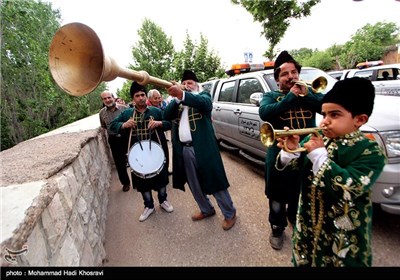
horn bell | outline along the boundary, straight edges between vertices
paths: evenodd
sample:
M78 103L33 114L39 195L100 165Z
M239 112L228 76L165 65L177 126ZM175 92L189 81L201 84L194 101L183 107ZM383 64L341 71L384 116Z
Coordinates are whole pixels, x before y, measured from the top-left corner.
M89 26L79 23L71 23L63 26L57 31L52 40L49 51L49 63L50 71L54 79L59 86L68 93L75 96L83 96L93 91L98 85L102 81L104 68L104 54L101 42L99 38L96 34Z

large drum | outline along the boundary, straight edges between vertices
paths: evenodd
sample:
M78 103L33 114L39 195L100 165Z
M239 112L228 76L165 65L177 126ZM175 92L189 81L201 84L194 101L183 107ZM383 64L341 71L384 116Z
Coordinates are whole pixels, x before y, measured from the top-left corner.
M154 141L148 140L144 140L134 144L129 151L128 156L128 162L130 167L135 175L139 177L144 179L151 178L159 174L163 168L166 162L166 158L163 150L160 144Z

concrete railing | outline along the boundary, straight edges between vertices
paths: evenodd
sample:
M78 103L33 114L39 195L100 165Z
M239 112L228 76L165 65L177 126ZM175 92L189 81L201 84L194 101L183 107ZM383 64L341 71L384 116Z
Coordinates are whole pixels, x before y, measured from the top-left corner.
M108 201L108 189L111 183L111 165L112 161L105 133L100 129L99 116L97 114L48 133L21 143L0 153L1 173L0 181L1 199L1 266L101 266L106 253L103 244L105 236L105 225Z

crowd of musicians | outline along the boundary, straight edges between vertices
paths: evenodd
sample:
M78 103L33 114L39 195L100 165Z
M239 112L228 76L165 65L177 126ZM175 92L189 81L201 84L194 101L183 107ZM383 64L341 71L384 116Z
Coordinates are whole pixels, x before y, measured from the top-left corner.
M275 61L274 77L279 87L276 91L264 93L259 109L260 118L278 129L295 131L299 129L319 126L323 134L301 135L293 134L276 139L272 147L268 148L265 163L265 192L269 205L268 220L271 228L269 240L271 247L276 250L282 250L286 227L291 228L292 260L294 266L372 266L371 236L372 216L371 187L380 174L386 162L386 158L379 145L361 132L360 127L367 122L373 110L375 94L375 89L369 80L356 77L339 81L324 95L298 82L301 66L288 52L282 51ZM230 186L222 160L212 123L212 102L210 94L202 89L195 73L185 69L180 83L174 82L166 90L169 97L165 100L157 89L147 90L144 86L134 81L129 89L132 100L126 103L107 91L101 94L104 106L99 113L101 125L107 132L109 144L123 192L128 192L132 188L141 193L145 207L138 218L142 223L155 213L154 190L161 210L172 213L174 209L168 198L167 187L172 177L172 187L184 191L188 186L199 209L190 217L194 223L216 215L216 209L209 196L213 196L224 218L222 222L223 231L233 229L238 218L237 209L228 190ZM316 125L316 113L323 115L322 121ZM172 145L172 156L169 155L168 140ZM292 152L299 147L304 148L305 152ZM171 159L172 171L168 170ZM244 213L247 209L238 209Z

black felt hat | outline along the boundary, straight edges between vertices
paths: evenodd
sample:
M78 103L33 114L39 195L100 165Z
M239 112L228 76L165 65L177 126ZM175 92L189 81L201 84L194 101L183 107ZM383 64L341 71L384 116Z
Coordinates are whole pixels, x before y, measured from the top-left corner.
M130 94L132 98L133 98L133 97L135 93L140 91L146 93L146 89L145 86L141 85L135 81L134 81L131 86L130 89Z
M325 103L334 103L340 105L347 110L352 113L353 116L363 114L371 115L373 110L375 94L375 88L370 80L363 78L357 77L353 77L336 82L332 89L327 93L325 95L322 100L322 104Z
M275 70L281 66L282 64L290 61L294 61L293 57L286 51L282 51L278 56L276 60L275 61L274 66L274 70Z
M192 80L196 82L199 82L197 78L197 77L193 71L189 70L184 70L181 82L183 82L187 80Z
M278 79L280 71L280 66L285 63L287 62L291 62L294 63L297 70L300 74L301 69L301 65L286 51L282 51L278 56L275 61L274 64L274 78L277 79Z

